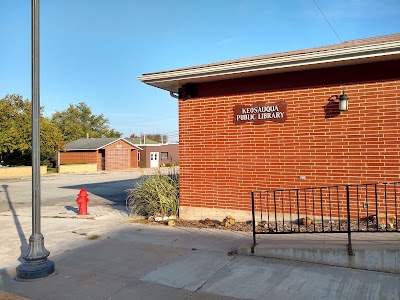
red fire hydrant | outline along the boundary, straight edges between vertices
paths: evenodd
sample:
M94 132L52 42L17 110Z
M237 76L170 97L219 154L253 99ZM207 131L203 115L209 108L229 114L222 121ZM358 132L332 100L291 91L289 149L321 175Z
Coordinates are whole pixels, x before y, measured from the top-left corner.
M78 215L88 215L87 208L87 207L89 200L87 190L86 192L85 188L82 188L79 193L77 198L76 201L79 205L79 210Z

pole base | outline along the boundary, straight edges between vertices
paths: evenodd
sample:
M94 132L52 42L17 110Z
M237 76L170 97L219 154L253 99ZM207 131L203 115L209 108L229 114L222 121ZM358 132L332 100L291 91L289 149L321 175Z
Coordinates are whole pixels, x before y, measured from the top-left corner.
M17 272L17 276L16 276L15 280L20 281L31 281L36 280L50 276L56 275L55 266L54 262L50 260L46 260L44 261L39 263L35 262L27 262L23 263L16 268Z

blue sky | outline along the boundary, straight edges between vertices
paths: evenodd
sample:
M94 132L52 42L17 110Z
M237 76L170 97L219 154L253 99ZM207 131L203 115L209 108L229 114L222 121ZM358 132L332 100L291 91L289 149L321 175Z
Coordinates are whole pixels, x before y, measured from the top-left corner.
M312 0L145 0L40 0L40 64L41 76L40 87L41 103L47 116L65 109L71 104L86 102L95 114L102 114L109 119L111 127L128 136L132 133L166 133L172 141L177 139L178 123L178 111L177 100L170 97L168 92L145 85L137 80L138 76L147 73L258 55L301 49L331 44L340 42ZM0 97L10 94L19 94L31 100L31 0L0 0ZM344 41L396 33L400 33L400 0L315 0L339 36Z

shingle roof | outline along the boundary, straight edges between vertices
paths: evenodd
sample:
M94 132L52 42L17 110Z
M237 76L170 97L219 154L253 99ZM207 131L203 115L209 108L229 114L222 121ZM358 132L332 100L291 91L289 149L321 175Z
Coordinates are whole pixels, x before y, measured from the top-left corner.
M71 142L66 145L65 148L67 151L78 150L97 150L102 148L112 143L122 139L123 140L133 145L134 147L133 143L122 138L92 138L86 139L88 138L83 138Z
M384 36L374 37L362 39L347 41L338 44L309 48L299 50L291 51L269 54L237 59L230 60L219 62L198 65L190 67L180 68L176 69L144 74L142 75L146 75L158 73L164 73L172 71L184 70L191 69L195 69L205 67L223 65L234 63L250 61L281 57L290 56L300 54L305 54L309 53L322 52L328 50L343 49L358 46L370 45L383 43L396 41L400 41L400 33L398 34L393 34Z
M176 93L180 87L188 83L200 83L204 82L246 77L303 70L341 66L400 59L400 34L393 34L384 36L349 41L338 44L279 53L256 56L201 65L177 69L144 74L138 77L139 80L147 84Z

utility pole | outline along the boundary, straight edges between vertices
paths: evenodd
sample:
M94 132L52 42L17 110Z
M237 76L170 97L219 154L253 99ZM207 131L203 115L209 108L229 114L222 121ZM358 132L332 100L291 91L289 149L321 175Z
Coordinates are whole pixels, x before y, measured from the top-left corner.
M55 269L54 262L47 259L50 253L44 246L44 238L41 233L40 214L41 205L40 200L40 135L40 81L39 40L39 0L32 0L32 90L32 234L29 239L29 246L27 252L23 257L25 262L20 265L16 268L17 272L16 280L23 281L29 281L49 276L55 274Z

